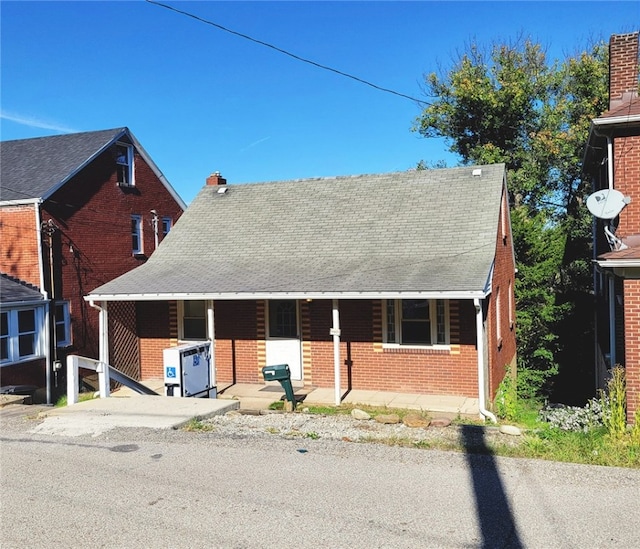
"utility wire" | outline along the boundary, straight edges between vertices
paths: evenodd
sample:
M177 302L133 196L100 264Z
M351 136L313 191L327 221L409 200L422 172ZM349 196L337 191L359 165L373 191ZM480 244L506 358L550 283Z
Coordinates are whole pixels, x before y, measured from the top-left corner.
M349 78L378 90L411 100L422 105L430 105L430 103L388 88L381 87L373 83L355 76L336 69L299 56L290 52L268 43L239 32L232 30L212 21L203 18L193 14L154 0L145 0L146 2L169 10L194 19L198 21L212 26L229 33L269 48L302 62L309 64L318 68L332 72L344 77Z

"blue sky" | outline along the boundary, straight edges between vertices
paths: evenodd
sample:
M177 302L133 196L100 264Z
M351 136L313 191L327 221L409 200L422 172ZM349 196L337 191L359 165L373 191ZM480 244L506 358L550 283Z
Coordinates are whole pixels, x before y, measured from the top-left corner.
M6 140L128 126L185 201L190 202L211 172L220 171L230 184L301 178L388 172L413 168L419 160L457 164L443 140L425 139L409 130L421 110L415 101L382 91L297 60L272 49L144 1L20 2L0 2L1 40L1 138ZM522 33L544 45L551 59L572 55L596 40L608 40L611 34L640 30L640 3L620 1L520 2L365 2L238 2L177 2L168 0L164 3L315 62L418 99L426 99L421 87L424 74L448 68L472 40L482 45L514 40Z

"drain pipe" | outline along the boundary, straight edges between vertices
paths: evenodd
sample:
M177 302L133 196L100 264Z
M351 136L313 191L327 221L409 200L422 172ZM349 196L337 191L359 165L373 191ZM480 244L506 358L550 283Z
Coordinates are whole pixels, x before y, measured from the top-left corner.
M110 383L108 333L108 319L107 304L105 301L102 306L96 305L93 300L88 300L89 305L99 311L99 368L103 371L99 373L99 383L100 397L105 398L110 396Z
M49 294L45 289L44 268L42 238L41 211L42 199L38 199L34 202L38 255L39 288L45 302L45 307L44 311L46 328L45 333L45 346L47 351L45 357L46 404L51 406L52 402L52 358L51 337L52 333L50 319L52 301L49 296Z
M479 407L479 412L485 419L489 418L492 422L497 423L497 419L495 415L486 409L485 379L484 350L483 316L481 302L478 298L474 298L474 304L476 311L477 352L478 385Z
M613 144L611 136L607 135L607 157L608 163L607 161L608 185L609 189L614 189L613 158Z

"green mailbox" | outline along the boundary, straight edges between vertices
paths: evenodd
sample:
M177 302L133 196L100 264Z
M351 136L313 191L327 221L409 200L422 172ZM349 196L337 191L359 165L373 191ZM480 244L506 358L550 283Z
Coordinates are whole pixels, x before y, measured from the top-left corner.
M279 381L283 388L287 399L291 404L293 410L295 409L296 403L291 382L290 370L288 364L278 364L280 365L267 366L263 367L262 371L265 381Z

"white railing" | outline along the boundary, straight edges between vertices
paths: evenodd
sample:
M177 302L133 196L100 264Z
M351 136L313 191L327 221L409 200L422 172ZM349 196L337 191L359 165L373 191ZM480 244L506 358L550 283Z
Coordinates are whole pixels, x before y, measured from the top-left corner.
M99 379L99 388L100 398L105 398L110 396L110 382L109 367L104 363L94 359L70 354L67 358L67 405L76 404L79 399L79 368L89 369L97 372Z

